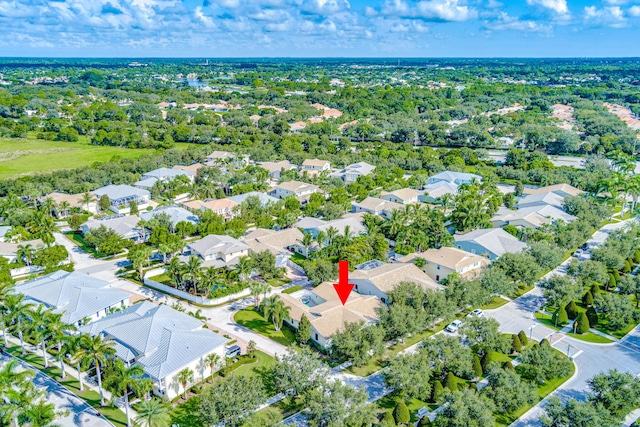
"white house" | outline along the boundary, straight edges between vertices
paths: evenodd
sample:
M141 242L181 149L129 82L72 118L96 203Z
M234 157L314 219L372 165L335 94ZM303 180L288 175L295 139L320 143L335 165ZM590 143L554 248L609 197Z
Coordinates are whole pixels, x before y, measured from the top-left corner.
M178 206L162 206L150 211L141 212L140 215L141 219L147 221L159 216L166 216L169 220L173 229L180 222L189 222L196 225L199 221L198 217L188 210Z
M404 205L399 203L391 202L387 200L372 197L368 197L360 202L352 202L352 211L356 213L368 213L389 218L394 210L405 209Z
M203 211L209 210L221 216L226 221L236 216L234 209L239 204L228 198L226 199L216 199L196 200L185 202L184 201L183 206L189 209L196 211L198 210Z
M289 196L295 197L303 203L307 202L311 194L321 191L319 187L315 185L297 181L289 181L281 183L270 192L275 198L283 199Z
M44 248L45 246L41 239L34 239L36 240L24 241L16 243L10 242L4 242L0 240L0 256L7 259L10 263L17 260L17 256L21 246L26 247L29 245L32 249L37 250Z
M224 235L215 235L211 234L206 236L201 239L187 245L187 251L193 255L197 255L206 262L211 261L207 263L217 267L225 266L236 259L249 254L249 246L232 237Z
M138 209L146 208L150 199L150 192L146 190L127 185L108 185L93 191L93 193L98 200L104 195L108 197L111 203L111 210L117 213L121 213L128 212L129 206L132 201L138 204Z
M303 236L302 232L297 228L290 228L276 231L262 228L257 228L242 238L242 241L249 246L251 253L256 253L268 251L276 257L276 267L283 267L287 262L293 252L305 255L305 250L301 243Z
M519 200L517 204L518 208L542 207L547 205L562 209L564 202L564 197L552 192L545 192L541 193L532 194L528 195Z
M389 192L383 191L381 193L381 199L396 203L403 204L409 204L418 202L419 192L413 189L409 188L404 188Z
M145 189L151 189L157 181L168 182L179 176L184 176L191 182L193 182L195 177L195 173L184 170L164 168L158 168L142 175L141 179L134 184L134 186Z
M584 191L565 183L561 184L558 184L536 188L535 189L531 188L525 187L523 191L525 195L528 195L544 193L553 193L559 196L564 198L568 196L578 196L584 194Z
M525 249L527 245L500 228L494 228L490 229L483 229L475 230L465 234L454 236L455 246L468 252L480 255L486 255L490 260L494 260L506 253L516 253Z
M80 231L84 234L89 233L92 229L96 229L102 226L111 229L123 238L131 240L137 243L145 241L148 237L146 230L138 225L141 217L135 216L116 215L100 219L92 219L80 226Z
M527 211L521 210L503 212L498 212L491 220L494 227L503 227L506 225L512 225L516 227L536 229L544 225L553 223L553 220L542 215L536 211L528 209Z
M574 216L557 207L550 205L544 205L542 206L534 206L523 208L518 209L517 212L524 214L534 212L546 218L550 219L555 222L561 220L566 223L570 223L578 218Z
M428 178L425 185L434 184L443 181L451 183L458 185L464 184L468 184L475 180L476 181L481 182L483 178L478 175L468 173L448 171L444 171L436 174Z
M62 321L79 327L86 320L92 321L102 318L110 313L114 309L126 308L129 304L130 294L124 291L112 288L107 281L93 277L81 272L68 272L60 270L16 286L15 292L25 295L27 301L37 304L42 304L48 308L52 308L54 313L62 313Z
M312 234L315 239L320 231L326 232L331 228L335 229L338 235L344 235L348 231L352 237L357 236L366 232L366 227L357 219L352 217L346 218L339 218L334 220L328 221L310 217L304 217L295 224L295 227L303 230L308 233Z
M171 400L183 392L182 384L177 380L178 372L189 368L194 374L194 381L187 384L187 388L211 375L224 364L225 356L225 346L227 339L205 328L201 321L187 314L175 310L165 305L158 306L147 301L143 301L124 310L110 315L82 327L81 331L95 336L100 335L115 342L116 356L129 365L139 365L144 369L145 373L153 382L153 391L155 395ZM206 360L207 356L213 353L217 354L220 360L213 372Z
M283 161L271 162L263 162L259 163L260 167L268 171L272 179L279 181L282 172L285 172L293 169L297 170L297 167L291 163L287 160L281 160Z
M320 173L324 171L328 171L331 169L331 165L329 161L317 159L305 159L300 167L300 172L303 173L305 172L310 175Z
M418 196L420 201L425 201L431 203L437 203L439 197L449 194L453 196L457 195L459 186L453 182L443 181L439 181L432 184L428 184L423 187L424 193L422 196Z
M364 176L371 174L376 167L365 162L359 162L347 166L343 169L332 173L330 176L342 179L345 183L351 183L357 181L357 177Z
M489 261L483 257L460 249L449 247L442 247L438 249L431 248L424 252L412 254L406 256L400 259L401 262L414 262L416 258L421 258L427 261L424 270L427 275L437 282L444 280L451 274L455 272L461 277L466 278L472 278L489 265Z

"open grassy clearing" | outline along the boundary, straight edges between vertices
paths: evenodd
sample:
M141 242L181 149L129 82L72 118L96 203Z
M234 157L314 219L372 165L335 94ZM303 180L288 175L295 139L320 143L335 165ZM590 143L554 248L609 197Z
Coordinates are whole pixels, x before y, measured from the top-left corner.
M78 142L50 141L32 138L0 138L0 179L10 178L21 175L65 169L70 169L90 165L96 162L106 162L115 157L128 158L136 158L143 154L154 153L155 149L134 149L106 146L99 146L91 145L88 138L81 136ZM191 144L175 144L175 148L184 149Z
M234 316L234 320L239 324L252 330L285 346L290 346L296 342L293 332L284 325L280 331L276 331L272 323L265 320L263 316L254 310L254 308L248 308L238 311Z

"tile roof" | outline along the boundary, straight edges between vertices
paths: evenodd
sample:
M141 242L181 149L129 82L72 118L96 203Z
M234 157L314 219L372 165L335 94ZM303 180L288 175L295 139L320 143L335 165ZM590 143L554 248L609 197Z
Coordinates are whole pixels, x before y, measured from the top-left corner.
M351 206L358 207L365 210L376 212L385 210L389 211L399 209L405 209L405 206L401 204L373 197L368 197L360 202L354 202Z
M264 250L268 250L275 255L286 251L286 248L298 244L302 240L303 236L302 232L296 228L283 229L278 231L259 228L247 234L242 240L251 248L253 252L260 252Z
M438 249L431 248L424 252L413 254L417 257L425 259L426 261L444 266L454 270L458 270L465 267L473 264L477 262L481 262L485 265L488 264L487 258L456 248L448 247L442 247Z
M284 169L286 171L292 169L296 169L298 168L287 160L281 160L283 161L271 162L263 162L259 163L259 166L264 169L265 169L271 173L280 171Z
M81 226L83 230L87 231L98 228L103 225L106 227L111 229L121 236L128 237L138 234L139 227L137 225L140 220L140 217L133 215L126 215L124 216L119 216L112 218L100 220L101 219L91 219Z
M374 285L382 292L386 293L390 291L401 282L414 282L426 289L431 289L438 290L443 288L438 284L423 271L411 263L396 263L392 264L385 264L379 267L367 270L356 270L349 275L354 282L359 280L371 282Z
M0 256L16 256L19 246L31 245L33 249L37 249L41 248L45 246L41 239L36 239L34 240L24 241L16 243L10 242L4 242L0 241Z
M31 281L26 282L16 286L16 292L23 294L33 301L53 308L55 313L63 313L63 321L72 324L118 304L122 301L129 299L130 294L110 287L108 282L80 272L57 271Z
M535 194L552 192L555 193L559 192L566 193L569 195L576 196L580 195L585 192L569 184L563 183L562 184L558 184L546 186L534 189L530 188L525 188L524 191L525 194Z
M444 171L436 174L428 178L430 180L441 180L449 182L453 182L460 181L464 182L471 181L474 179L480 181L483 179L478 175L461 172L448 171Z
M306 190L315 189L320 189L315 185L297 181L288 181L279 184L275 187L281 189L290 191L295 193Z
M573 221L578 218L569 214L563 210L551 205L546 205L542 206L534 206L521 208L516 211L524 214L532 212L538 213L541 216L555 220L562 220L568 223Z
M194 163L196 164L188 165L189 166L179 165L173 166L172 170L173 169L176 170L180 170L184 171L191 172L194 174L197 174L197 171L201 168L205 166L200 163Z
M330 162L326 160L314 159L305 159L302 164L302 166L319 167L324 167L325 165L330 164Z
M227 199L212 199L203 201L201 200L196 200L183 203L183 207L184 206L191 209L210 210L215 211L227 209L231 209L239 204L230 199L226 198Z
M515 237L505 231L501 228L493 228L489 229L481 229L472 231L462 235L455 235L453 239L457 242L471 241L499 256L508 253L514 253L519 252L527 247L525 243L520 241Z
M453 182L445 181L439 181L432 184L428 184L423 187L427 195L435 199L436 198L445 194L457 194L459 186Z
M155 209L151 211L147 211L140 213L141 219L147 221L159 215L166 214L169 218L173 226L177 225L178 223L183 221L187 222L196 223L199 221L199 218L189 211L181 207L175 206L162 206Z
M417 198L419 194L419 192L413 189L409 188L404 188L396 190L389 192L382 192L382 196L388 195L392 195L399 199L403 200L407 200L415 198Z
M204 238L188 244L189 248L205 257L212 253L222 253L225 255L233 253L237 253L250 248L244 243L230 236L224 235L215 235L211 234L204 237Z

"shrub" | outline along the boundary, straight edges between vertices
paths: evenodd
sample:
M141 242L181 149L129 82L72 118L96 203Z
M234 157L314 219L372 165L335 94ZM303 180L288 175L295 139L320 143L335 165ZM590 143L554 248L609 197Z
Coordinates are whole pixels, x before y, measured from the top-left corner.
M615 268L612 272L613 275L616 281L616 283L618 282L620 278L620 274L618 270L616 269Z
M596 283L593 283L595 284L591 287L590 291L593 297L594 297L599 293L601 292L600 284Z
M591 307L586 310L586 315L590 326L593 327L597 326L599 320L598 315L596 311L593 307Z
M542 348L542 346L551 347L550 343L549 342L546 338L542 338L544 339L540 340L539 344Z
M553 319L552 319L554 323L555 324L559 326L563 326L567 324L568 322L568 317L567 312L565 308L561 306L554 314Z
M628 274L631 272L632 268L632 266L628 259L627 261L626 259L622 272L623 270L623 273Z
M457 381L455 376L452 372L448 372L445 379L444 387L445 387L451 391L455 391L458 389L457 385Z
M393 411L393 417L397 425L398 424L402 424L406 423L410 421L410 415L407 407L405 403L401 399L396 405Z
M443 398L444 394L444 389L441 381L437 380L438 381L435 381L433 385L431 398L432 402L438 402Z
M589 306L593 305L594 299L592 293L589 291L587 291L584 295L582 299L583 304L587 306Z
M578 308L574 301L572 301L565 307L568 318L572 320L576 319L578 314Z
M518 334L520 341L523 346L526 346L530 343L526 334L522 329Z
M385 426L395 426L396 424L393 414L389 411L385 411L381 421L381 424Z
M502 368L506 370L516 370L511 362L512 361L506 361L502 364Z
M519 331L521 332L518 332L518 337L520 340L520 345L521 343L523 347L525 347L529 345L529 338L527 338L527 334L523 331Z
M640 263L640 250L638 249L637 248L634 252L634 254L633 259L636 264Z
M582 334L589 332L590 326L589 321L587 315L583 312L578 316L577 320L578 324L576 330L577 333Z
M522 350L522 344L519 338L518 334L513 334L512 337L512 344L511 346L512 352L518 352Z
M418 423L418 427L428 427L432 426L432 424L428 417L426 416L425 416L421 418Z
M614 274L610 273L609 276L609 280L607 284L607 289L611 288L615 288L617 286L617 282L615 277Z

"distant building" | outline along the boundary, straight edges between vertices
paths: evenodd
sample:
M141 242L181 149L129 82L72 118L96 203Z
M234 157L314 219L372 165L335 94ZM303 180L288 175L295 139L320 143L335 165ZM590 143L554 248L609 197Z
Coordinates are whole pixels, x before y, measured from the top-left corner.
M306 172L311 174L315 173L319 173L323 171L329 171L331 167L330 162L326 160L314 159L305 159L300 167L300 172Z
M268 251L276 257L276 267L280 267L285 266L293 253L298 253L304 255L305 251L301 243L303 236L302 232L296 228L292 228L275 231L267 229L257 228L246 235L241 239L245 244L249 246L251 253L256 253Z
M546 193L553 193L563 198L570 196L578 196L584 194L584 191L581 190L568 184L558 184L554 185L546 186L534 189L530 188L524 188L523 193L527 195Z
M111 203L111 210L117 213L123 213L128 212L130 203L133 202L137 203L138 208L146 208L150 199L150 192L146 190L127 185L108 185L93 191L93 193L98 200L104 195L108 197Z
M250 164L250 160L248 155L237 154L225 151L219 151L217 150L208 155L205 162L207 166L221 166L230 165L238 169L245 167Z
M269 194L281 199L291 196L295 197L303 204L307 203L311 195L312 194L321 191L319 187L315 185L297 181L289 181L278 184Z
M145 189L151 189L157 181L168 182L179 176L184 176L192 183L195 177L195 173L189 171L165 168L158 168L142 175L141 179L134 184L137 187Z
M207 266L222 267L228 266L233 261L240 257L249 255L249 246L242 242L230 236L222 235L215 235L211 234L206 236L199 240L192 242L187 245L187 253L198 256L206 262Z
M175 206L162 206L150 211L146 211L139 214L142 220L148 221L160 215L166 215L171 223L172 229L180 222L189 222L196 225L199 221L199 218L189 211L181 207Z
M92 219L80 226L80 229L83 234L88 234L91 230L99 228L103 226L116 232L120 236L125 239L133 240L136 243L140 243L145 241L149 237L143 227L139 227L138 224L140 220L140 217L136 216L114 215L114 216L101 219Z
M204 201L200 200L196 200L183 203L183 206L189 209L196 211L198 210L203 211L209 210L221 216L226 221L236 216L234 209L238 204L234 201L229 199L208 199Z
M417 203L418 201L419 192L413 189L409 188L404 188L389 192L383 191L381 194L381 199L396 203L405 204Z
M276 203L280 200L276 198L265 193L253 191L254 192L250 192L234 196L229 197L226 199L235 202L233 203L241 204L246 201L250 197L257 197L260 201L263 207L271 203Z
M279 181L282 172L285 172L293 169L297 170L297 167L288 161L286 160L275 162L260 162L259 166L268 171L272 179Z
M16 261L18 253L20 246L27 247L25 246L30 245L32 249L36 250L44 248L45 245L41 239L36 239L34 240L24 241L17 243L0 241L0 257L7 259L11 263Z
M472 278L489 265L489 261L483 257L460 249L449 247L442 247L438 249L429 249L425 252L412 254L406 256L400 259L401 262L414 262L416 258L422 258L428 262L423 269L427 275L437 282L439 282L447 278L450 274L455 273L464 278Z
M368 213L388 218L391 217L393 210L405 209L405 206L399 203L391 202L390 201L372 197L368 197L360 202L352 202L352 209L354 213Z
M440 197L444 196L445 194L449 194L453 196L457 195L459 186L454 183L446 181L439 181L432 184L428 184L423 187L424 193L423 195L419 196L419 200L431 203L437 203Z
M98 209L97 199L91 195L92 199L88 204L83 202L84 195L83 193L73 194L68 194L57 192L53 192L41 197L41 202L47 199L51 199L56 204L56 208L54 210L55 215L59 218L67 216L71 213L70 212L66 212L62 209L61 205L65 202L69 204L69 208L78 208L91 213L96 213Z
M547 205L562 209L564 202L564 197L552 192L544 192L542 193L530 194L519 200L517 204L518 208L528 208L536 206L538 207L542 207Z
M112 288L107 281L93 277L81 272L57 271L16 286L15 291L26 296L26 300L53 309L54 313L62 314L62 321L75 326L81 326L85 320L94 321L107 315L114 309L122 309L129 305L130 294L121 290Z
M349 165L343 169L332 173L330 176L342 179L345 183L351 183L357 181L357 177L364 176L371 174L376 167L365 162L361 162L353 164Z
M491 221L494 227L503 227L507 225L511 225L517 227L535 229L547 224L551 224L553 220L544 216L537 212L530 210L526 212L522 210L516 210L518 211L498 212Z
M458 185L471 183L473 181L482 182L482 177L478 175L467 173L448 171L444 171L436 174L428 178L425 185L434 184L443 181L451 183Z
M490 260L494 260L507 253L518 253L525 249L527 245L500 228L494 228L490 229L483 229L475 230L465 234L454 236L455 246L468 252L480 255L486 255Z

